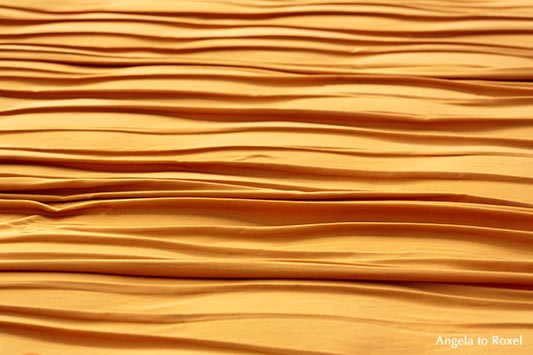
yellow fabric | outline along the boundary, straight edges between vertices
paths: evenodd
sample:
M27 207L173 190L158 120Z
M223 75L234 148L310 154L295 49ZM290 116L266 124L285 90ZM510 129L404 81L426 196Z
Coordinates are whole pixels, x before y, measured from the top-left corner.
M0 353L8 355L263 354L288 355L425 354L533 354L533 3L529 0L410 1L292 0L57 0L0 1Z

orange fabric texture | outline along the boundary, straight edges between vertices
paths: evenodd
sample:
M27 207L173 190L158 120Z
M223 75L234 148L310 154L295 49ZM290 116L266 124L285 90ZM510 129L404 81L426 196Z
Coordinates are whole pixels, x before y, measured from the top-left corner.
M533 354L533 3L529 0L410 1L290 0L110 0L0 1L0 353L8 355L117 354L250 355L465 354Z

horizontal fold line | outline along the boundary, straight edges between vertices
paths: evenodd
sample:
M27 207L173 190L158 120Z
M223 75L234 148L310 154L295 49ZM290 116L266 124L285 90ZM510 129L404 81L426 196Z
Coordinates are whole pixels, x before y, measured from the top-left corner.
M42 260L22 261L10 260L0 262L0 271L76 272L115 275L160 277L243 279L293 279L326 280L381 281L397 281L486 284L531 285L533 278L531 273L523 273L496 271L476 271L441 269L418 269L414 271L403 267L369 266L360 265L351 267L344 265L327 264L323 265L306 262L268 262L253 260L253 268L250 268L250 261L232 262L207 262L204 260L183 262L171 261L167 262L146 260L140 261L70 260L66 261L56 260Z

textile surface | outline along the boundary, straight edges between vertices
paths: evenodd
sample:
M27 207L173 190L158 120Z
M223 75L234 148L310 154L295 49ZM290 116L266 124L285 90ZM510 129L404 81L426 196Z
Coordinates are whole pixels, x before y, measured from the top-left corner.
M533 3L529 0L411 0L407 1L295 0L57 0L0 0L0 349L1 355L117 354L250 355L463 354L533 354Z

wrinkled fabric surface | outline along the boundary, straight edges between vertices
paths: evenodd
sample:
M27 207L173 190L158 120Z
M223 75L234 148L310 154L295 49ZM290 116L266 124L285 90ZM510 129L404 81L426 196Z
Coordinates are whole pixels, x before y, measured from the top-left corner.
M0 353L8 355L90 354L277 355L438 354L533 354L533 3L528 0L410 1L292 0L109 0L0 1ZM476 344L440 344L438 339L473 338ZM520 339L520 344L493 344L493 337ZM489 339L487 345L477 344L478 337Z

